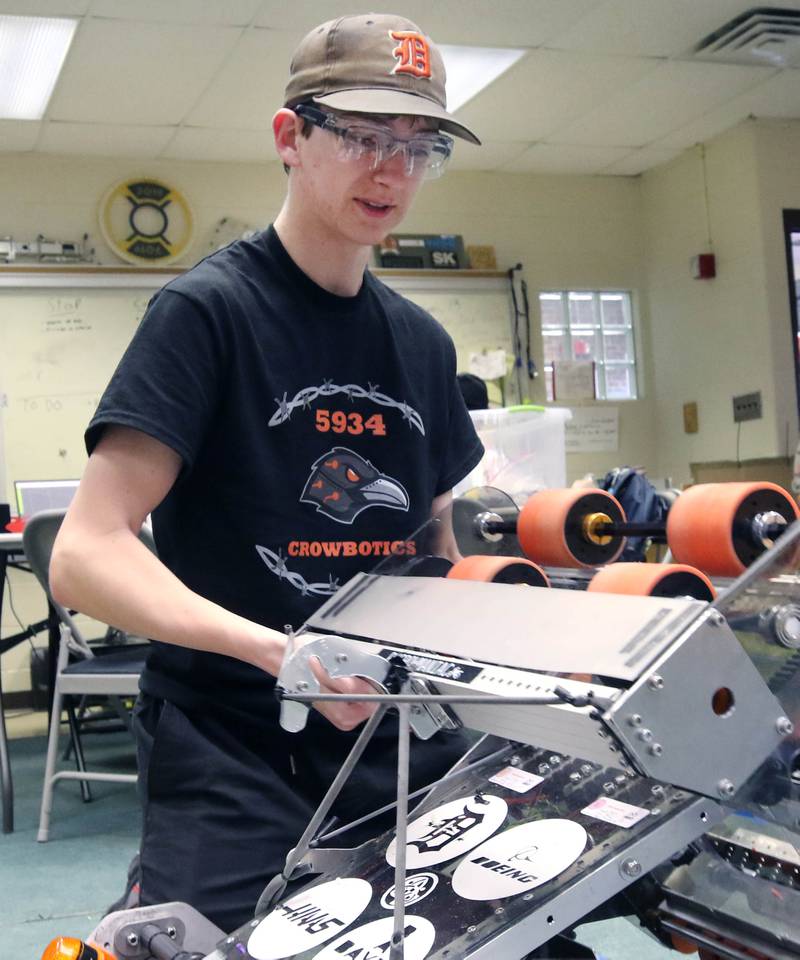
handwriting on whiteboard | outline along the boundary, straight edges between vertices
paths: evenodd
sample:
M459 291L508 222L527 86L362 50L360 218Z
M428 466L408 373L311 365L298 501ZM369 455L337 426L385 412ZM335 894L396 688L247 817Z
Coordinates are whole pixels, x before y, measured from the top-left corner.
M605 452L616 452L619 447L619 431L618 408L601 406L572 407L572 419L566 422L566 453Z

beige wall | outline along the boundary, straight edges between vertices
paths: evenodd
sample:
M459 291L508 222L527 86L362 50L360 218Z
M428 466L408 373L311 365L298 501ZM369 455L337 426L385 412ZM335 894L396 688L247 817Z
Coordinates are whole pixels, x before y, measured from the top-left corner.
M705 177L701 147L689 150L667 165L645 174L642 179L646 263L644 281L650 309L659 474L672 475L678 483L689 481L689 462L732 460L741 459L782 456L794 450L797 432L796 407L781 207L800 207L800 175L795 158L800 141L800 123L780 124L747 121L705 145ZM762 393L764 419L733 424L732 396L758 390ZM708 250L709 224L718 275L712 280L692 280L688 266L691 255ZM682 405L690 400L698 403L700 432L690 436L683 432Z
M643 269L640 182L635 178L567 177L452 172L439 181L426 185L404 227L413 231L462 233L467 243L494 244L502 269L523 262L537 325L537 289L557 287L620 287L633 290L642 309L641 357L650 356L641 285ZM96 219L97 206L107 188L120 179L140 173L161 177L182 190L194 209L197 239L186 260L190 263L206 253L216 225L225 216L258 226L270 222L279 208L285 188L285 175L277 163L259 165L176 162L164 163L92 158L5 154L0 192L0 234L26 241L41 233L58 240L77 240L86 231L101 263L118 262L101 238ZM647 362L642 381L646 399L620 407L620 450L613 453L569 456L569 480L591 470L599 474L622 461L655 467L654 419ZM12 571L11 579L16 609L24 624L43 617L43 598L30 577ZM3 658L3 683L6 691L28 687L28 649L22 648ZM2 635L18 630L8 602L4 605ZM541 341L534 328L534 351L538 367L542 368ZM545 395L542 381L534 382L531 399L541 401Z

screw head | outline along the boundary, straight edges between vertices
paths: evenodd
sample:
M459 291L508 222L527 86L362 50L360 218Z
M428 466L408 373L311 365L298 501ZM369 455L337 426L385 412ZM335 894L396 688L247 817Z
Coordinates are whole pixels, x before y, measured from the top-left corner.
M174 940L177 936L177 929L171 925L167 927L167 936Z
M641 715L637 714L631 714L628 718L628 722L630 726L635 727L639 727L642 723L642 719Z
M513 755L509 760L509 764L512 766L520 766L521 761L519 756Z
M646 728L644 728L639 731L638 736L639 740L645 743L648 743L652 741L653 737L652 731Z
M641 875L642 871L642 866L640 862L632 857L622 862L620 869L620 873L624 876L630 878L635 878Z
M650 754L655 757L661 757L663 754L663 746L659 743L652 743L649 749Z
M664 681L663 677L657 674L655 674L649 678L648 683L649 688L654 691L658 691L664 688Z
M777 719L776 726L778 733L782 736L788 736L792 734L794 730L794 725L788 717L782 716Z
M717 786L717 790L720 797L725 798L730 798L735 794L736 790L734 784L729 779L725 778L725 779L720 780Z
M717 611L713 611L709 617L709 621L712 625L717 627L722 626L725 622L725 617L721 613Z
M126 935L126 940L129 945L133 947L137 946L139 942L139 937L135 932L131 932Z
M342 664L347 663L348 659L348 655L342 652L337 654L335 658L336 662Z

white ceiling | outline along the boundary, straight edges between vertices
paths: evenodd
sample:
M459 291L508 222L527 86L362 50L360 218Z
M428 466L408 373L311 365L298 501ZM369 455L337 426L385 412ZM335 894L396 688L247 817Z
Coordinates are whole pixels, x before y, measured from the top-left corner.
M0 14L77 16L81 23L43 121L0 121L0 151L246 162L275 162L269 133L271 114L280 104L291 52L308 29L345 12L394 11L411 18L440 43L526 47L529 51L515 66L457 113L485 142L482 148L458 142L452 169L635 175L734 125L746 117L800 118L800 70L699 62L688 53L700 39L761 0L451 0L360 3L325 0L47 0L0 0ZM800 10L800 0L771 0L771 5Z

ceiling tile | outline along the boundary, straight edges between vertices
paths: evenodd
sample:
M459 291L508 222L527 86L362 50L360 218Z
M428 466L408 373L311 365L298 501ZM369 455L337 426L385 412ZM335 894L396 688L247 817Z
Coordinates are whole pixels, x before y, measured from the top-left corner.
M82 16L89 7L91 0L0 0L0 14L27 16L69 17Z
M94 0L91 9L91 16L136 21L147 21L194 24L246 25L250 23L261 5L261 0L171 0L166 3L162 0L136 0L135 4L127 0Z
M282 104L288 69L296 38L286 33L253 28L240 39L234 56L228 59L212 83L187 115L186 124L193 126L247 129L264 129L270 126L272 115Z
M647 147L629 152L620 159L616 160L607 167L602 170L602 174L633 176L669 161L682 152L679 150Z
M131 23L108 20L89 20L80 25L48 111L48 118L76 122L123 122L135 125L162 125L180 122L201 91L210 81L242 33L238 28Z
M9 120L0 120L0 152L26 152L34 149L42 126L41 121Z
M378 2L352 2L347 5L347 13L389 12L396 13L401 6L403 16L413 21L438 43L458 43L488 46L537 46L576 23L585 15L599 6L602 0L455 0L439 0L434 4L426 0L407 0L402 4L378 0ZM298 39L318 24L342 16L343 6L340 0L316 0L312 3L288 4L280 0L268 0L255 22L259 25L295 32Z
M230 130L222 132L215 129L192 127L185 127L180 129L161 156L170 159L224 162L256 162L260 163L277 162L277 158L272 141L271 131L241 130Z
M747 6L746 0L607 0L569 29L551 39L547 44L556 48L632 56L657 56L662 57L682 55L711 32L742 12Z
M638 82L576 121L558 130L550 138L553 142L604 145L644 146L662 138L719 105L731 100L746 89L754 87L775 72L771 68L670 61L662 63Z
M54 153L151 158L157 156L167 145L175 132L175 127L154 127L102 124L86 124L49 121L45 125L38 148L41 152Z
M552 144L535 144L518 157L500 168L504 172L533 172L563 174L594 174L599 173L615 161L631 152L623 147L606 147Z
M451 171L482 170L487 171L497 170L500 166L513 160L529 148L530 144L526 142L490 142L484 141L480 147L457 139L453 155L446 170Z
M537 140L545 138L553 131L585 113L596 105L604 104L610 97L623 92L632 84L656 68L652 61L539 50L534 50L459 111L456 115L481 136L494 140Z

